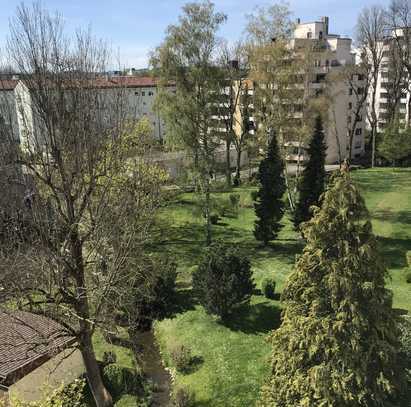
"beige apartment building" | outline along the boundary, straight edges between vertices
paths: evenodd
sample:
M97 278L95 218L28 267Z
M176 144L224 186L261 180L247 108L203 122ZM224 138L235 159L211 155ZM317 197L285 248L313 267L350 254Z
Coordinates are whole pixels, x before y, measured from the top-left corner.
M328 165L349 157L349 130L352 126L353 121L356 120L355 133L353 140L351 160L363 156L365 145L365 104L358 117L354 117L356 99L353 91L340 74L346 66L355 66L356 61L352 46L352 39L329 33L329 17L323 17L318 21L303 23L298 19L293 36L290 42L290 47L297 52L309 46L312 51L313 66L310 87L312 97L320 96L326 91L329 98L328 120L325 126L325 132L327 147L326 161ZM291 148L287 160L294 161L302 160L297 154L298 149L297 143L289 143ZM364 89L361 76L357 75L352 82L359 93Z

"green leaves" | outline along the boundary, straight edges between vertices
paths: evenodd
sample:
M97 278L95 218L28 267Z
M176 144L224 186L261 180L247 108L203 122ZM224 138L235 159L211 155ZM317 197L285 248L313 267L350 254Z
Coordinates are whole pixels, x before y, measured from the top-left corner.
M385 269L376 249L376 240L373 234L364 203L348 173L342 173L335 175L324 197L323 204L314 217L302 226L307 245L283 291L283 299L286 303L282 326L272 334L271 340L273 345L272 364L272 374L262 391L261 406L292 407L296 406L383 407L399 401L405 380L405 372L399 357L398 331L390 297L384 285Z

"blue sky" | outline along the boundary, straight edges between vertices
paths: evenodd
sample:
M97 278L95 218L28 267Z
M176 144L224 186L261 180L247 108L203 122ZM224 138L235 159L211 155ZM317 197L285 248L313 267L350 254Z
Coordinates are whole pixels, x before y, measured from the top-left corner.
M182 6L187 0L43 0L42 4L50 10L57 10L64 16L69 29L81 26L86 27L90 24L95 35L108 40L114 49L120 51L121 61L123 66L145 67L147 63L147 53L161 42L167 25L176 22ZM304 21L315 21L321 16L330 16L330 29L332 33L347 35L352 35L357 15L363 7L374 4L387 5L390 0L289 0L290 7L294 14L295 18L300 17ZM228 14L228 20L220 34L233 42L242 35L245 24L245 15L257 5L269 4L263 0L214 0L216 9ZM8 20L14 15L16 8L21 2L20 0L0 0L0 46L2 46L8 33Z

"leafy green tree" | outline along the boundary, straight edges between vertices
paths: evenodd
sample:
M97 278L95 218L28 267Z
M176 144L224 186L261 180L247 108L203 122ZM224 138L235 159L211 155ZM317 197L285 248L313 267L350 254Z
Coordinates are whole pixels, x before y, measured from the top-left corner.
M284 165L280 153L275 132L272 132L271 139L269 144L266 158L261 161L257 177L260 184L259 189L255 195L255 212L258 219L255 222L254 236L258 241L262 241L266 245L270 241L276 238L278 233L282 226L279 222L284 214L284 207L283 196L286 189L284 177L283 173L284 169Z
M215 314L225 320L230 314L236 305L247 303L251 296L254 286L252 279L252 273L249 260L245 257L234 247L225 247L218 243L214 243L206 251L203 261L193 275L193 287L199 296L200 302L204 307L208 313Z
M207 244L211 244L210 182L215 169L215 156L217 148L222 144L217 129L213 126L216 112L215 106L221 87L221 82L224 78L222 70L218 68L216 57L218 46L217 32L226 19L224 14L215 12L213 3L207 0L195 3L187 3L183 8L183 13L180 17L179 24L169 26L166 33L166 37L161 45L153 54L151 61L156 73L160 79L160 90L157 97L156 103L165 121L167 129L167 144L174 148L184 149L192 158L194 180L201 198L202 206L206 221L206 236ZM175 83L175 92L171 92L166 88L170 83Z
M326 145L324 139L324 134L321 116L318 115L315 122L315 126L313 135L309 144L308 152L309 158L304 170L298 187L299 191L299 199L296 206L294 217L294 223L296 228L298 229L301 223L309 220L311 216L310 207L314 205L319 206L320 198L324 191L326 174L325 169Z
M378 148L379 154L395 165L399 161L405 158L411 154L411 128L409 127L403 128L397 116L388 127L384 130L383 135L382 141Z
M286 284L283 294L283 300L286 304L281 327L272 334L272 373L262 390L261 405L289 407L302 406L374 407L398 406L398 400L405 384L405 373L399 359L399 333L396 316L392 308L392 294L385 287L387 272L379 255L375 238L364 201L352 181L348 172L344 171L336 175L325 194L321 209L317 209L313 218L302 227L308 243Z

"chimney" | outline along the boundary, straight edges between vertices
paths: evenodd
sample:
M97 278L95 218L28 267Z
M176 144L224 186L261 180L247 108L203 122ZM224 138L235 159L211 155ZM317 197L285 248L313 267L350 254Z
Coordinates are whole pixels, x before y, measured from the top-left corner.
M325 16L321 18L321 20L324 24L324 30L326 35L330 34L329 33L329 17Z

